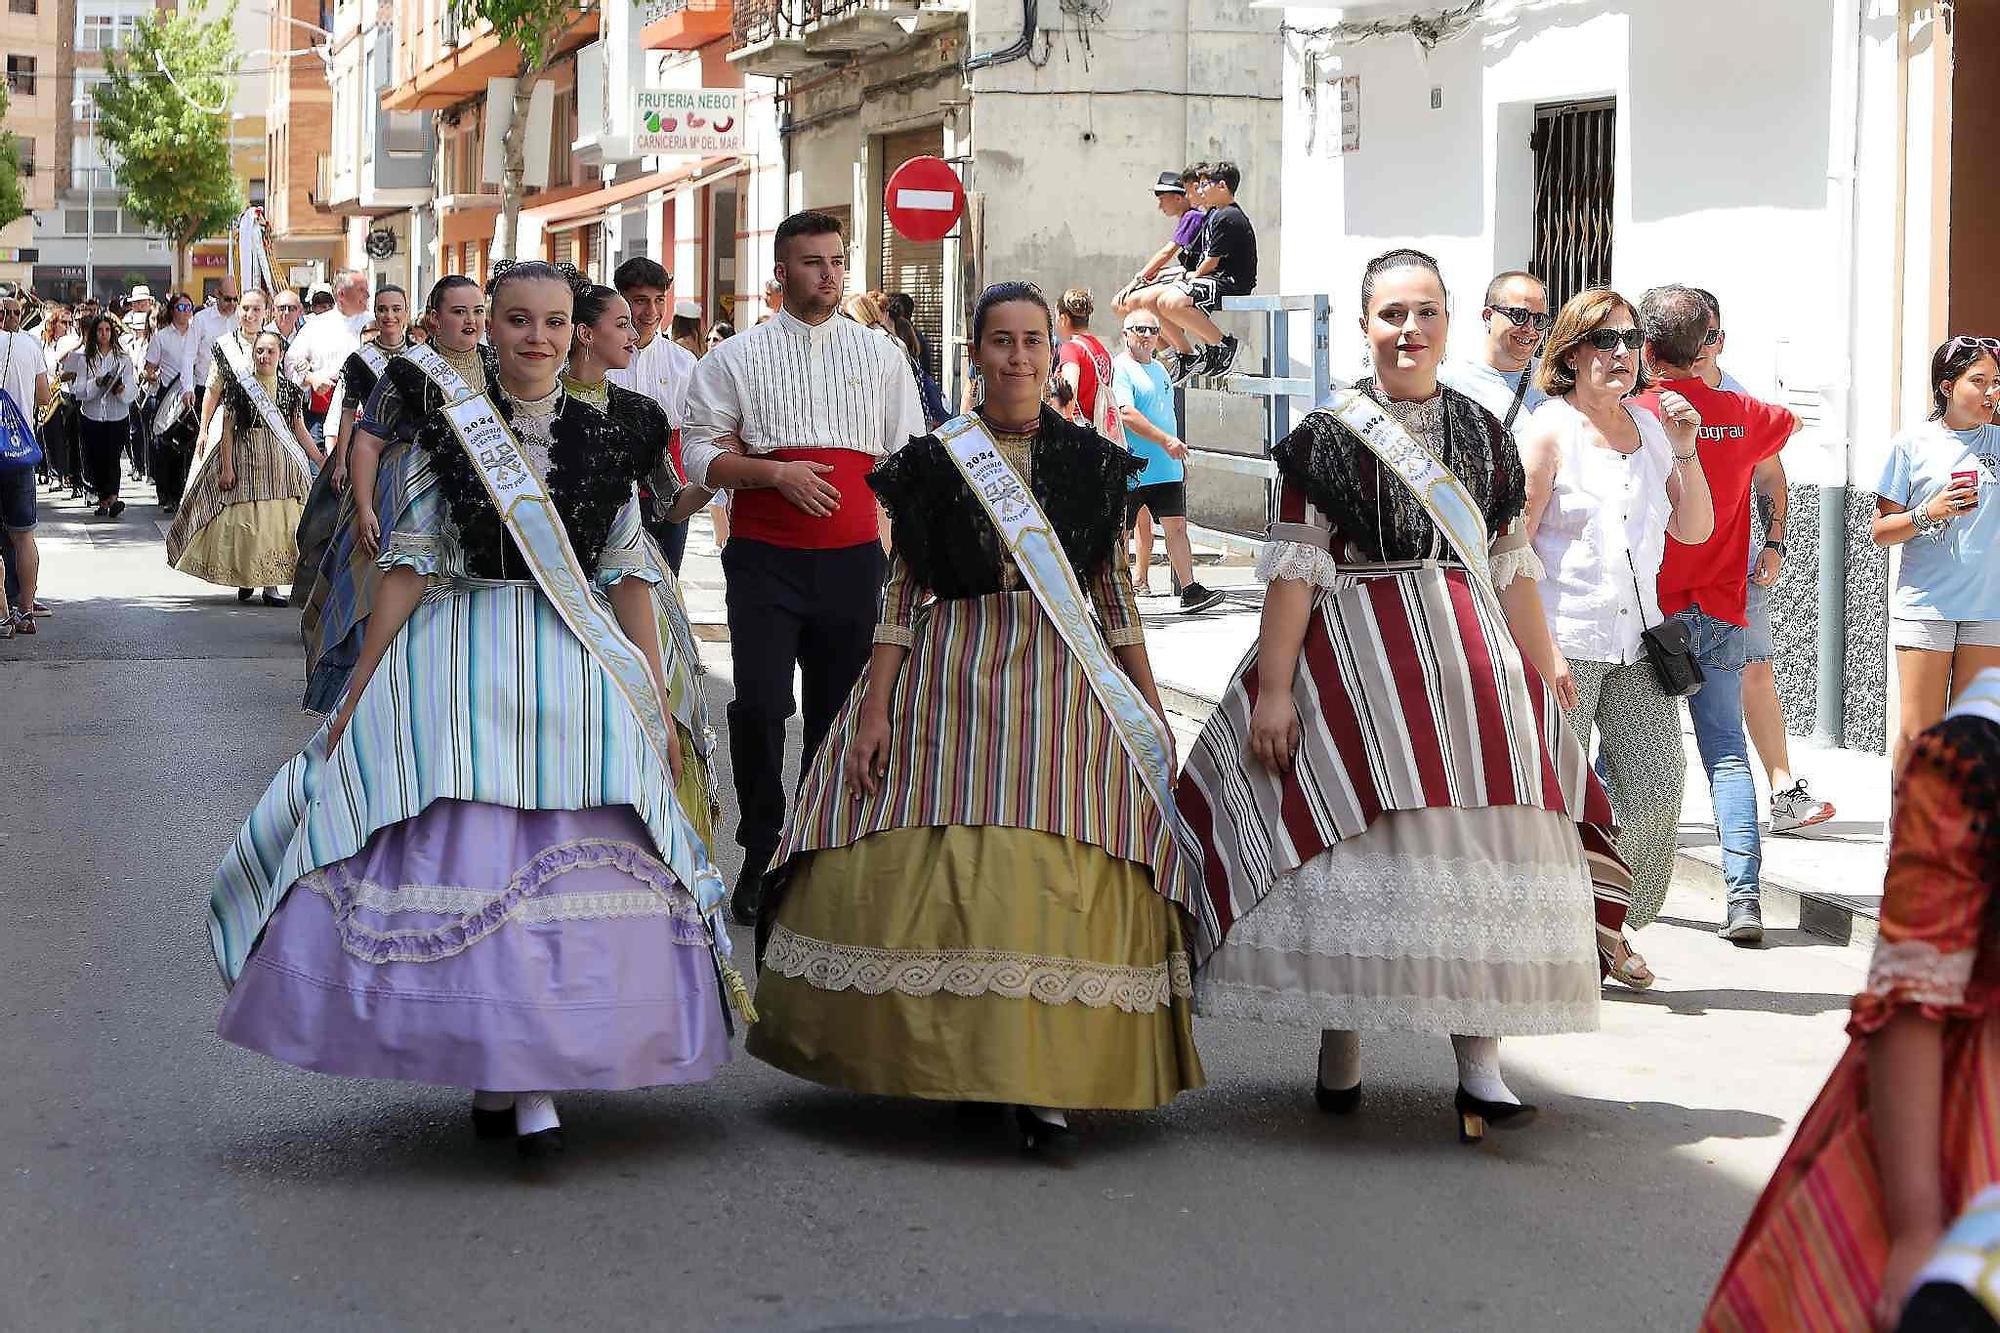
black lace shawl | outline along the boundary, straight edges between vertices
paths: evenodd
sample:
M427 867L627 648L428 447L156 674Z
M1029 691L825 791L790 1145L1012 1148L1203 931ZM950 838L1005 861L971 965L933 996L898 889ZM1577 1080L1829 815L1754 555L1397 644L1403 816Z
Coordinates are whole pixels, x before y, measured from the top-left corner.
M609 383L606 410L611 419L630 435L647 459L644 471L650 473L659 468L668 457L672 429L663 408L650 396Z
M343 406L353 408L358 414L373 394L380 377L358 350L349 355L343 363L339 376ZM386 355L390 361L399 359L406 346Z
M1313 411L1271 451L1278 468L1334 526L1331 548L1336 558L1369 561L1421 560L1450 550L1416 497L1397 475L1385 473L1373 453L1329 412ZM1442 461L1456 475L1485 515L1489 537L1496 537L1524 511L1525 473L1514 440L1501 422L1471 397L1442 386L1444 429ZM1385 401L1371 379L1356 384L1379 402Z
M405 356L398 355L387 363L361 414L362 418L385 427L391 433L381 438L408 441L414 438L420 428L443 404L442 393L424 372ZM478 350L489 386L497 381L497 358L489 346L480 343Z
M868 479L890 514L894 545L916 582L941 599L975 597L1000 591L1005 557L997 530L936 436L917 439L878 466ZM1124 528L1128 478L1143 469L1143 462L1088 428L1074 425L1045 407L1030 457L1030 490L1047 515L1080 581L1086 586L1120 547Z
M237 428L241 430L264 424L262 416L241 383L235 371L218 346L214 354L221 371L223 402ZM305 402L304 391L281 373L277 378L273 400L281 418L288 423L296 415L302 414Z
M586 572L594 575L617 513L631 496L632 486L646 471L647 446L604 413L566 397L552 425L548 487L566 531ZM533 575L521 557L456 436L441 414L433 411L416 432L416 445L427 452L461 544L470 577L524 579ZM514 410L504 395L494 395L501 415L511 421Z

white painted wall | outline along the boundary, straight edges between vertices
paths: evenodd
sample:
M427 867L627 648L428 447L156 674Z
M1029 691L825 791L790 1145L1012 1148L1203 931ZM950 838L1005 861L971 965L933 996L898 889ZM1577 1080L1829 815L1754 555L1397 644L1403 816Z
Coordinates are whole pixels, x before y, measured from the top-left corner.
M1486 24L1425 56L1405 38L1338 48L1320 59L1321 77L1360 76L1360 151L1340 155L1337 89L1322 85L1316 126L1302 90L1301 38L1285 38L1282 210L1291 223L1277 278L1287 292L1321 290L1335 297L1334 372L1350 376L1364 369L1356 306L1359 272L1370 255L1411 244L1438 257L1454 299L1453 351L1467 355L1477 346L1480 293L1493 271L1526 265L1532 242L1532 155L1527 142L1536 104L1610 96L1618 100L1612 284L1634 300L1646 286L1679 280L1712 289L1723 303L1729 338L1724 363L1755 391L1786 400L1824 384L1830 401L1844 405L1850 353L1857 364L1854 476L1869 485L1891 427L1893 314L1898 303L1922 326L1893 283L1898 145L1894 0L1676 0L1671 4L1575 1L1497 5ZM1837 160L1836 108L1852 107L1835 46L1845 6L1860 6L1860 125L1854 319L1830 270L1840 249L1839 178L1853 164ZM1797 481L1834 480L1843 466L1838 413L1821 448L1802 438L1786 454ZM1927 153L1909 181L1908 243L1929 252ZM1287 22L1304 28L1338 19L1337 10L1289 8Z

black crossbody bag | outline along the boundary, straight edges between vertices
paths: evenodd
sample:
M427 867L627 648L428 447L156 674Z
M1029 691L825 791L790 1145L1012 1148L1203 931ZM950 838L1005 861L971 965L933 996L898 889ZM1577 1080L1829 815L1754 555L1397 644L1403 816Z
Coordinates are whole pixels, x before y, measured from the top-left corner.
M1669 697L1688 697L1698 692L1705 683L1705 675L1690 649L1690 635L1685 623L1669 617L1656 625L1642 631L1641 642L1645 656L1664 693ZM1627 553L1628 569L1632 575L1637 605L1643 614L1644 602L1629 549Z

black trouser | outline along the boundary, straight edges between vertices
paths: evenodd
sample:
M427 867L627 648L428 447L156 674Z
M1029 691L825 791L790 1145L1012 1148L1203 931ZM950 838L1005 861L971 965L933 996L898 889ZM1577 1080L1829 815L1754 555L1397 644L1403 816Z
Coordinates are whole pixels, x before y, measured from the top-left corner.
M80 485L77 461L80 451L75 423L78 415L73 405L65 403L57 408L43 428L42 443L50 477L75 485Z
M143 413L135 409L127 417L127 446L135 479L143 479L147 473L147 419Z
M802 764L808 766L869 660L887 558L876 542L829 550L798 550L733 536L722 552L736 691L728 712L731 756L740 814L736 840L746 849L746 868L759 869L774 855L783 831L788 796L783 777L785 724L794 710L793 679L795 667L803 680L804 744Z
M129 420L99 421L79 416L79 424L82 438L84 475L89 489L102 504L118 496L123 472L123 458L129 431Z
M156 486L160 504L164 507L178 507L184 494L196 427L193 421L185 416L170 430L153 435L149 469Z

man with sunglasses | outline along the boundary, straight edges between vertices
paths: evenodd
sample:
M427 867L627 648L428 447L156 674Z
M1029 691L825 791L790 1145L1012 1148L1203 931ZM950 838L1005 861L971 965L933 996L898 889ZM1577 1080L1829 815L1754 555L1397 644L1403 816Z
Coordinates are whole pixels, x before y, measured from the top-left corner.
M1729 904L1720 937L1744 948L1761 943L1761 848L1757 791L1749 764L1742 691L1749 646L1745 557L1751 539L1750 494L1756 468L1777 455L1801 424L1793 412L1742 393L1712 387L1701 377L1699 365L1712 323L1710 304L1693 288L1677 285L1651 289L1642 296L1640 314L1651 386L1635 401L1658 415L1662 390L1681 393L1702 417L1697 446L1713 500L1716 527L1707 541L1689 546L1669 537L1657 587L1660 612L1683 623L1707 683L1687 700L1698 748L1711 790Z
M1476 359L1450 358L1439 369L1440 382L1475 399L1512 431L1545 401L1545 395L1532 385L1535 356L1553 322L1543 282L1524 270L1506 270L1489 281L1481 314L1486 336L1482 354Z
M1164 537L1170 568L1180 589L1181 611L1192 615L1219 604L1225 597L1195 581L1186 520L1185 445L1178 437L1179 428L1170 376L1156 356L1163 328L1158 315L1147 309L1134 309L1123 320L1124 350L1113 362L1112 388L1127 450L1146 466L1129 484L1126 523L1137 539L1136 590L1149 593L1152 523L1158 518Z
M188 362L183 368L184 400L198 412L203 405L198 399L204 395L216 343L237 326L240 293L235 278L226 276L218 282L212 304L196 313L190 326L191 336L188 345Z

